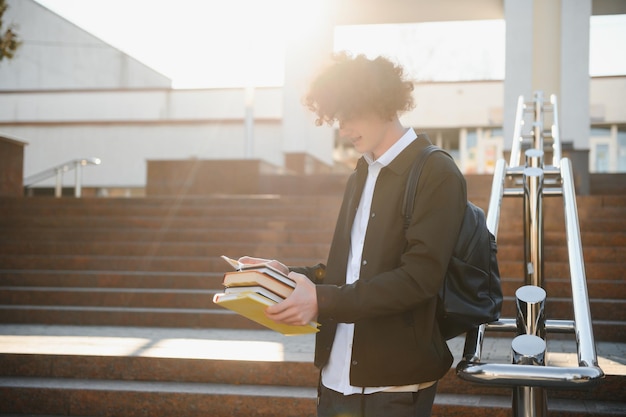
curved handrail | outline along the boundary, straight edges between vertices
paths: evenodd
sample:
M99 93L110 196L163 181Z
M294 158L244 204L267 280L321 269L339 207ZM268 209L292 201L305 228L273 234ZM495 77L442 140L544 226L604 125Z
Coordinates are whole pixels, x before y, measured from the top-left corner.
M496 237L498 233L498 227L502 201L504 194L504 184L506 172L506 162L502 159L498 159L496 163L493 176L491 192L486 220L487 226L491 233Z
M561 169L563 181L563 198L565 214L567 244L571 277L573 303L579 361L582 366L597 366L597 356L595 348L590 310L588 302L588 297L580 231L574 187L574 179L572 166L569 158L562 158L561 163Z
M522 127L524 123L524 119L523 116L525 109L524 97L520 95L517 103L515 124L514 128L512 148L510 153L509 166L516 166L520 164L520 157L522 137Z
M98 158L93 157L87 158L75 159L53 167L28 177L24 178L23 183L25 189L30 188L35 184L50 178L56 177L55 197L60 197L62 189L62 177L64 173L73 169L76 171L75 182L75 197L81 197L81 185L82 180L81 175L81 170L83 166L92 165L100 165L102 161Z
M553 151L553 166L544 166L542 157L541 168L545 174L558 178L561 188L542 188L542 195L562 195L565 218L565 224L574 310L574 320L545 320L545 331L549 333L575 333L577 345L578 367L542 366L513 363L481 363L482 346L486 330L495 331L520 332L516 319L504 318L492 323L482 325L478 328L466 334L463 357L456 368L457 375L464 380L490 385L561 388L586 387L596 386L604 377L604 373L598 365L589 305L576 200L572 165L569 159L561 157L561 143L558 131L557 101L554 95L550 99L554 116L552 127ZM504 196L526 196L523 188L503 188L506 176L518 179L524 175L524 166L507 167L505 159L499 159L495 167L487 217L487 227L497 237L502 200ZM523 97L519 96L516 127L514 134L510 162L521 164L521 147L524 104ZM535 94L535 110L542 99L541 94ZM534 145L542 145L542 138L538 138ZM535 117L542 117L541 111L535 111ZM543 134L536 131L534 136ZM534 128L540 123L536 121ZM535 269L541 265L534 265Z
M560 132L558 114L558 108L557 97L553 93L550 97L550 101L552 105L553 121L551 128L551 134L553 141L553 161L552 165L558 168L562 157L561 152L562 149L560 137Z

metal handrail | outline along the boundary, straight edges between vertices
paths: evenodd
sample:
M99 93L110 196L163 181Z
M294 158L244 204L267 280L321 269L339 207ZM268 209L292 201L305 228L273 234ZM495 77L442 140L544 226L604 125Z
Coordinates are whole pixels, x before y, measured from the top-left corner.
M506 163L504 159L500 159L496 161L491 192L486 220L487 226L491 233L496 237L498 233L498 228L502 202L504 194L504 187L506 171Z
M551 134L553 141L553 161L552 165L558 168L562 158L561 151L562 149L560 137L560 133L558 117L558 112L557 97L553 93L550 97L550 101L552 106L553 122L551 128Z
M525 110L525 106L524 97L520 95L518 98L516 112L512 146L510 158L509 166L518 166L520 159L521 143L523 139L522 134L522 128L524 123L524 119L523 115Z
M101 165L101 159L93 157L89 158L75 159L48 169L28 177L23 180L24 188L29 189L35 184L50 178L56 177L55 192L55 197L61 197L62 193L62 182L63 174L73 169L75 170L75 197L80 197L82 193L82 167L89 165Z
M513 139L509 162L510 167L521 166L522 144L525 138L533 138L533 148L543 150L543 139L545 135L543 121L543 114L550 110L553 116L550 128L550 136L553 140L552 147L553 151L552 166L558 168L562 157L562 149L559 126L558 111L558 101L555 94L550 95L550 105L545 104L542 93L536 92L532 103L525 103L523 95L518 97L513 135ZM527 136L522 135L522 130L525 124L524 115L532 110L534 112L535 118L533 125L533 132Z
M535 138L534 144L542 148L526 151L526 166L539 166L545 176L554 176L561 187L546 188L541 186L534 192L548 196L562 195L563 200L574 314L574 320L542 320L546 333L575 333L579 367L567 367L513 363L509 364L481 362L482 346L486 331L521 332L517 318L504 318L492 323L485 324L466 334L463 357L456 368L457 375L464 380L490 385L511 386L540 390L547 387L553 388L590 387L599 383L605 377L602 369L598 366L588 297L572 165L569 159L561 157L561 144L558 132L558 121L556 97L551 96L553 116L552 134L554 157L552 166L543 166L543 138ZM502 200L504 196L527 197L524 188L505 188L506 177L518 180L529 170L523 166L507 167L505 159L499 159L495 168L487 216L487 227L497 237ZM510 161L519 161L523 135L520 129L523 124L522 118L526 107L522 96L518 102L517 120ZM515 410L516 395L527 395L522 391L514 391L514 412L525 415L526 407L542 407L535 404L516 405L522 410ZM525 236L526 240L542 239L543 224L540 220L539 236ZM535 108L544 109L536 102L542 100L541 94L535 94ZM544 415L545 410L530 410L532 415ZM535 118L543 117L542 113L535 111ZM541 212L532 214L541 220ZM540 273L539 280L535 285L542 286ZM542 210L532 206L526 210ZM536 120L533 129L542 123ZM532 267L543 268L541 264Z
M504 319L485 325L466 335L466 341L463 358L456 368L457 375L468 381L497 385L516 385L564 388L598 384L605 375L598 365L590 313L582 248L575 195L572 166L569 159L563 158L561 162L561 174L563 181L563 197L566 225L566 230L574 311L574 320L546 320L546 331L550 333L576 333L576 338L579 367L538 366L510 364L493 364L481 363L482 342L486 330L515 332L518 328L515 319ZM494 175L487 222L488 227L497 237L497 225L503 193L504 169L505 160L498 160Z
M576 341L577 339L579 363L581 366L594 367L598 366L589 305L583 254L576 200L575 195L573 169L569 159L562 158L563 196L566 226L567 244L571 277L573 306L574 310ZM599 376L603 374L598 367Z

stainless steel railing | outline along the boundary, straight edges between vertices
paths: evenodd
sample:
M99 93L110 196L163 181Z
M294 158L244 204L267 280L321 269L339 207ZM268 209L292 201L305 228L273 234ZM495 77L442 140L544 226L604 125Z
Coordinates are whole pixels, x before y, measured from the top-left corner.
M521 157L522 144L529 139L532 143L530 148L542 151L544 150L544 139L552 139L552 162L551 166L558 169L562 156L561 150L562 146L560 138L560 134L558 118L558 105L556 95L551 95L549 104L544 101L543 93L539 91L534 93L534 100L530 103L525 103L523 95L518 98L513 136L513 140L509 163L509 167L519 167L524 165ZM531 130L524 134L524 128L529 123ZM550 129L546 131L545 126L548 122L550 125ZM553 120L545 120L551 115ZM529 119L529 115L533 116Z
M502 201L504 197L522 197L524 202L524 258L525 284L516 291L516 318L503 318L496 322L483 325L466 335L463 358L456 367L457 375L464 380L489 385L513 386L513 416L547 416L547 401L544 388L566 388L597 385L605 375L598 365L591 319L577 209L572 165L569 159L561 157L561 146L559 134L556 97L552 95L549 105L544 104L542 93L535 93L533 103L525 104L523 97L519 98L510 163L518 165L508 168L504 159L497 161L494 174L487 218L488 229L497 237ZM543 196L562 196L567 240L574 320L546 320L543 308L546 296L543 273ZM575 333L578 358L578 367L546 366L546 335L551 333ZM517 333L512 342L512 363L485 363L481 361L482 346L486 331L501 331ZM552 140L553 165L544 165L543 160L545 138ZM525 124L523 117L531 109L533 113L532 132L526 135L521 133ZM554 113L549 133L543 127L543 118L546 111ZM525 162L521 162L522 142L532 141L531 147L525 151ZM506 189L507 178L513 186Z
M84 158L80 159L75 159L48 169L25 178L23 182L25 190L30 190L33 185L50 178L54 177L56 178L55 189L55 197L61 197L62 193L63 179L63 174L73 169L75 173L74 193L75 197L81 197L82 191L82 167L89 165L99 165L102 161L98 158Z

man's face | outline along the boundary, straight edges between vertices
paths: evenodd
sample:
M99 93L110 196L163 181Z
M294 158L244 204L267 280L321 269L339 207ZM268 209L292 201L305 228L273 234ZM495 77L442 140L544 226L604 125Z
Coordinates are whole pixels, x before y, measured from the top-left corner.
M394 143L397 138L393 138L388 135L391 125L391 121L382 119L377 115L374 114L370 115L353 117L339 120L339 133L342 138L349 139L357 151L362 154L367 153L372 153L374 160L381 156Z

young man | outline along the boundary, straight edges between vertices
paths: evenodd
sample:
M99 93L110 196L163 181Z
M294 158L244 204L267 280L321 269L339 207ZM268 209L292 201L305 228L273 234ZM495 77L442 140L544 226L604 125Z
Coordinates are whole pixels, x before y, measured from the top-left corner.
M335 56L333 63L313 81L305 103L318 117L317 124L339 122L341 136L350 140L362 156L348 182L333 239L323 282L313 282L303 274L290 272L298 284L292 295L284 301L267 309L266 314L275 321L291 324L304 324L316 319L321 325L316 341L315 363L321 370L320 396L318 400L318 416L430 416L437 382L450 368L453 359L435 320L437 296L458 235L466 204L466 185L463 176L450 158L438 152L430 156L422 172L410 224L407 230L403 229L402 202L411 165L429 141L401 125L398 114L413 108L412 83L403 79L402 68L383 58L370 60L363 56L352 58L344 54ZM293 268L315 279L312 269Z

